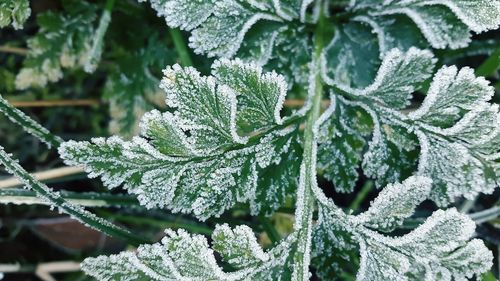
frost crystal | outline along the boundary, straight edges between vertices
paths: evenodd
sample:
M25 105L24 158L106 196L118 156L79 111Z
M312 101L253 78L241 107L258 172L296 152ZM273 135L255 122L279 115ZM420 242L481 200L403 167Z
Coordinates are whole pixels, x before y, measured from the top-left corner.
M320 217L318 225L315 229L314 244L315 265L320 266L328 262L334 262L333 270L339 266L345 267L351 259L348 253L357 248L358 243L361 257L360 266L357 275L357 281L368 280L372 281L393 280L466 280L487 271L492 265L493 256L481 240L469 238L474 234L475 224L470 218L454 209L436 211L421 225L406 235L391 237L380 234L377 230L387 231L390 226L397 226L406 218L412 215L416 206L424 200L430 189L430 179L422 177L412 177L400 184L396 184L386 187L372 203L368 211L357 216L349 216L344 214L334 206L321 204L320 209ZM318 272L325 277L332 276L333 272L325 270L320 267ZM338 249L328 251L329 244Z
M209 247L207 239L200 235L191 235L183 230L174 231L166 230L167 236L162 239L161 243L150 245L143 245L138 248L136 253L128 252L123 252L117 255L88 258L82 263L82 269L88 274L100 280L138 280L142 279L163 281L178 280L211 280L216 281L261 280L268 281L275 280L288 281L288 270L286 265L289 259L289 251L292 244L290 239L285 240L268 252L264 252L256 242L255 236L250 228L246 226L238 226L232 230L227 225L217 226L212 236L214 248L223 258L237 270L232 272L224 272L215 259L214 251Z
M394 1L372 0L351 1L349 9L354 15L345 23L338 26L333 39L324 51L325 61L329 77L339 83L359 88L366 87L374 78L381 59L391 50L395 48L406 51L413 47L425 49L430 47L440 49L450 48L455 49L467 47L471 41L471 31L478 33L498 28L500 24L500 0L479 0L475 1L461 0L414 0Z
M390 34L395 32L388 23L387 19L400 20L396 15L404 15L411 19L425 37L432 47L437 48L459 48L467 46L471 40L471 31L478 33L497 28L500 24L500 1L496 0L482 0L478 1L456 0L418 0L396 1L368 1L358 0L350 7L354 10L368 9L367 16L370 18L366 22L370 23L381 39L380 44L391 44L389 39L398 37Z
M29 52L23 67L17 76L15 81L17 89L23 90L33 86L38 86L43 87L49 82L55 82L61 79L63 75L62 68L68 68L83 67L87 61L88 57L88 53L91 49L94 31L93 24L96 12L95 6L86 2L74 0L67 0L63 2L66 13L56 13L49 11L38 16L37 21L40 27L38 33L32 38L28 40Z
M182 68L176 65L165 70L161 86L166 92L166 102L175 111L161 113L156 110L147 113L141 121L142 137L135 137L129 142L116 137L94 139L90 142L67 141L59 149L62 158L70 165L84 165L90 177L101 176L104 183L111 188L121 185L131 193L137 195L140 202L147 207L166 207L176 212L192 213L201 219L219 215L237 202L250 202L252 213L268 214L280 206L284 199L293 193L296 185L293 178L298 168L298 156L300 152L294 128L280 127L283 122L279 113L281 109L287 86L282 77L274 73L263 73L259 67L239 61L222 60L213 64L213 76L204 77L192 68Z
M388 52L372 84L361 90L327 80L338 91L347 93L356 101L349 101L339 98L347 105L362 109L372 117L374 129L373 136L363 157L364 174L377 179L378 186L397 181L413 170L414 164L408 155L420 144L420 155L417 173L433 178L433 186L430 198L440 205L447 205L460 195L470 199L480 193L492 193L497 183L500 169L496 160L498 156L500 128L498 106L487 103L495 91L483 77L476 78L472 70L468 68L444 67L435 74L428 93L421 107L407 115L399 111L407 102L412 93L420 88L430 75L435 62L429 52L412 49L405 53L395 50ZM335 130L340 133L342 126L327 122L321 131ZM334 144L334 140L324 142L330 146ZM356 162L352 162L351 168L356 168ZM345 156L339 155L339 159Z
M310 61L311 45L306 33L300 31L304 27L295 22L300 19L305 20L305 12L311 1L289 0L245 1L238 0L204 1L169 0L150 0L152 6L157 12L159 16L165 17L167 24L172 27L177 27L192 32L189 45L198 53L205 53L209 56L229 58L235 56L238 52L238 57L256 61L261 65L268 63L280 65L280 69L288 70L290 78L303 82L303 74L306 64ZM290 51L296 55L291 56Z
M0 28L7 27L10 23L16 29L22 29L24 22L28 19L31 14L31 10L29 4L29 0L3 0L0 4Z

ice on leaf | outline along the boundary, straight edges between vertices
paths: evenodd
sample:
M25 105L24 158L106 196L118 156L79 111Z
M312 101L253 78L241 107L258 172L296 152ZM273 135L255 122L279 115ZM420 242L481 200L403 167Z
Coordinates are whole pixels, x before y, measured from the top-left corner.
M336 103L335 108L329 108L334 116L329 116L326 122L322 123L319 129L318 144L318 157L317 161L318 169L323 175L327 179L333 182L335 189L339 192L352 192L357 181L362 159L364 149L367 143L365 137L371 133L372 123L368 114L360 108L347 105L333 95L331 99Z
M299 81L301 77L294 77L301 72L299 68L306 69L311 53L310 41L306 32L297 32L304 28L302 23L305 19L305 11L312 1L308 0L244 1L239 0L205 1L165 0L150 0L152 6L157 12L159 16L165 17L167 24L172 27L177 27L191 32L189 43L196 53L204 53L211 57L220 57L229 58L234 56L240 51L238 57L245 58L251 61L255 61L262 65L274 60L279 64L293 67L290 72L290 76ZM290 51L294 52L298 56L291 56ZM286 51L286 56L279 55ZM306 61L302 60L305 55ZM283 70L289 67L282 67Z
M397 1L383 1L360 0L351 2L351 10L367 10L366 14L371 20L374 31L378 33L381 40L381 44L390 43L389 39L394 37L388 37L384 36L388 32L387 18L394 18L398 15L403 15L411 19L425 37L431 46L435 48L459 48L467 46L471 40L471 31L478 33L498 28L500 24L500 1L496 0L482 0L478 1L458 0L419 0ZM406 36L398 40L405 40Z
M500 0L491 0L471 1L465 0L416 0L394 1L372 0L351 1L348 10L354 14L347 22L339 25L334 38L325 50L325 63L329 77L339 83L358 88L368 86L373 79L380 62L389 51L395 48L406 51L413 47L424 49L430 47L440 49L450 48L455 49L467 47L471 43L472 31L478 33L499 28L500 22Z
M160 108L165 108L165 94L159 87L161 73L161 69L166 65L174 63L172 58L175 57L173 50L163 47L159 40L158 36L154 35L149 38L146 46L142 48L134 50L124 50L122 58L109 70L104 90L104 97L110 99L110 112L111 120L109 124L109 129L110 133L126 137L128 138L141 132L139 126L141 117L147 112L155 107Z
M57 13L50 11L42 14L38 16L37 21L40 28L37 34L32 38L28 40L28 44L29 50L28 55L23 64L23 67L16 77L16 88L22 90L34 86L44 87L48 82L55 82L59 80L63 77L62 68L70 68L83 67L87 61L88 53L91 49L94 31L93 23L96 18L96 10L95 6L86 2L71 0L62 1L66 13Z
M291 243L290 239L285 240L271 250L264 252L256 242L255 236L250 228L246 226L238 226L232 230L227 225L217 226L213 236L213 251L209 246L207 239L200 235L191 235L183 230L173 231L168 229L165 236L160 243L140 246L135 253L129 252L123 252L117 255L88 258L82 263L83 271L99 280L156 280L160 281L181 280L233 281L244 280L287 280L287 265ZM234 266L235 271L225 272L217 263L214 250L218 252L228 263Z
M480 193L492 193L499 176L498 155L498 136L500 131L498 106L487 103L495 91L484 78L475 76L471 68L443 67L435 74L426 97L419 108L407 114L399 110L404 108L412 93L420 89L432 72L434 61L429 52L411 49L404 53L394 50L390 51L385 58L373 83L363 89L356 89L327 80L338 92L350 95L351 101L345 101L347 105L363 108L373 119L373 135L363 159L363 169L365 174L378 180L379 185L400 180L414 164L411 156L419 146L418 173L433 179L433 186L430 197L441 206L446 205L459 196L471 198Z
M365 212L356 217L359 222L368 226L381 230L391 230L398 225L402 224L403 220L411 216L418 205L427 198L430 192L432 183L429 178L421 177L411 177L400 183L390 184L383 189L375 200L370 204L370 208Z
M474 235L475 223L467 215L460 213L455 209L441 210L436 211L419 226L407 234L400 236L385 236L378 231L387 231L400 224L402 220L411 216L416 206L425 199L430 189L431 180L424 177L414 176L401 183L396 183L385 188L372 203L367 211L356 216L344 214L342 210L331 204L320 203L320 217L315 231L313 243L316 267L328 261L347 269L352 258L349 254L359 246L360 264L356 280L368 280L373 281L398 280L466 280L480 275L488 270L492 265L493 256L483 242L477 239L470 239ZM320 273L327 277L334 274L319 267Z
M441 210L436 211L423 224L404 236L398 237L387 237L370 230L363 230L360 234L360 252L361 256L360 267L357 276L357 280L445 280L465 280L486 272L492 265L493 256L481 240L469 239L474 233L475 223L465 215L460 213L455 209L449 209L445 211Z
M31 8L30 10L29 0L3 0L0 4L0 28L5 27L11 24L16 29L22 29L24 22L28 19L31 14Z
M268 214L277 208L291 194L297 185L293 175L297 174L300 151L295 126L281 126L282 120L280 114L286 87L283 77L273 73L263 73L259 67L237 61L222 60L214 64L214 76L202 76L192 68L182 68L177 65L167 68L161 86L166 91L166 103L175 110L162 113L154 110L146 114L141 122L142 137L138 136L127 142L117 137L94 139L90 142L67 141L59 149L62 158L70 165L84 165L90 177L101 176L104 183L111 188L121 185L131 193L137 195L140 202L147 207L166 207L175 212L191 213L201 219L219 215L238 202L249 202L253 213ZM248 119L259 120L254 124Z
M318 212L318 220L313 230L312 239L311 264L315 269L318 276L323 280L334 280L344 272L350 272L353 274L357 271L352 265L357 259L357 251L359 247L351 232L348 231L350 227L344 217L340 216L333 210L320 204Z
M395 49L391 50L386 56L378 70L374 80L371 84L363 89L356 89L340 84L340 89L347 92L360 96L365 96L392 108L403 108L409 105L409 101L413 92L419 89L426 80L431 77L436 60L433 57L432 53L428 51L411 48L405 53Z

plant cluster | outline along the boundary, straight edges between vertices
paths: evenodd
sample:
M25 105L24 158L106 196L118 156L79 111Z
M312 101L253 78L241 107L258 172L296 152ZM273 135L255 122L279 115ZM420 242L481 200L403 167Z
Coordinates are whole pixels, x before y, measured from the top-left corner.
M99 177L110 190L119 187L137 198L140 206L191 215L200 221L216 218L242 205L252 216L268 218L293 201L294 229L267 249L260 245L251 226L219 223L210 238L181 229L167 229L160 242L151 243L71 202L27 173L10 155L0 148L0 162L43 200L87 225L138 246L137 250L84 259L82 270L100 280L311 280L311 268L321 280L348 280L347 273L353 273L357 281L414 280L466 280L480 277L492 268L493 255L482 240L475 238L476 221L455 207L459 201L493 193L500 182L500 115L498 105L491 101L496 91L485 78L478 76L471 67L444 66L445 50L466 50L472 43L472 33L480 33L500 27L500 0L354 0L350 1L304 0L148 0L149 4L169 26L181 63L165 67L161 81L150 70L168 64L169 49L159 49L158 35L151 36L137 52L122 55L117 65L108 71L105 92L112 100L112 131L118 135L82 141L61 139L0 98L0 111L51 147L55 147L66 165L84 167L90 178ZM28 41L29 53L15 81L18 90L62 80L65 69L79 69L92 74L104 63L105 35L112 20L114 1L108 0L98 17L99 6L85 1L65 1L63 13L48 12L38 16L39 33ZM345 210L318 185L318 176L332 182L336 194L353 193L361 177L371 178L380 192L363 213ZM0 4L0 26L20 28L30 13L28 1L10 1ZM194 68L188 50L181 47L183 35L178 28L189 34L189 46L195 53L215 59L205 74ZM438 207L427 216L413 217L417 209L426 200ZM286 97L305 99L304 107L292 111L284 106ZM408 231L403 230L411 219L419 223Z

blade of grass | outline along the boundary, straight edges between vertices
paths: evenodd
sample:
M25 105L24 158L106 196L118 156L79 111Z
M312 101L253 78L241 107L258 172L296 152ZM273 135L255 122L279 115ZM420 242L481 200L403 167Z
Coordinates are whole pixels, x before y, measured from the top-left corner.
M500 47L499 47L491 54L489 58L484 61L483 64L476 69L476 75L480 76L484 76L487 77L493 75L497 70L500 66Z
M50 133L47 129L42 126L37 122L28 116L18 109L12 107L0 94L0 112L4 113L11 121L19 125L27 132L31 134L39 139L46 144L49 148L53 147L57 148L63 141L61 138Z
M36 179L22 168L16 160L12 159L10 155L6 153L4 149L0 145L0 163L4 166L9 173L18 177L25 185L27 187L36 192L37 196L49 202L53 207L57 207L60 211L68 214L86 225L104 233L109 236L115 237L119 239L124 240L133 245L138 246L138 245L151 242L150 240L135 235L126 230L119 227L101 218L79 206L74 205L66 201L59 192L56 192L45 185Z
M181 32L178 28L170 28L169 31L179 58L181 65L185 67L188 66L192 66L193 62L191 58L185 41Z
M77 192L61 191L60 196L69 203L85 207L113 207L134 206L138 207L139 203L135 197L130 195L89 192L82 192L84 193ZM26 204L33 205L31 204L50 205L50 202L38 197L35 191L22 189L16 188L18 189L0 189L0 203L5 204Z

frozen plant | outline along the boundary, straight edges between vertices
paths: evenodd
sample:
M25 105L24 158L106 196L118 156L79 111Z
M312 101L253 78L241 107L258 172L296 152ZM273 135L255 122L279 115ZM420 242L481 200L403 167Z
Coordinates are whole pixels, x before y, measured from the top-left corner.
M68 165L83 166L90 177L99 177L108 189L120 187L136 197L142 206L191 215L202 221L217 217L239 206L248 206L248 214L267 218L291 201L295 203L293 231L265 250L249 225L217 224L209 240L201 234L191 234L182 229L167 229L161 241L150 244L74 205L29 175L4 151L0 149L0 162L44 199L87 224L108 234L126 238L139 245L136 251L126 251L115 255L86 258L81 265L84 272L100 280L310 280L312 267L321 280L342 280L349 267L358 264L355 275L357 281L414 280L464 280L478 278L492 267L493 255L482 240L474 238L476 222L453 206L458 200L473 199L482 194L492 194L500 181L500 115L498 105L491 102L495 90L485 78L476 76L472 68L440 65L432 50L464 48L471 43L472 32L479 33L498 28L500 24L500 0L351 0L340 14L335 8L339 1L311 0L149 0L150 4L171 28L179 28L190 33L189 45L195 53L216 58L207 76L190 66L167 66L159 83L167 110L150 110L140 118L138 134L130 139L114 136L83 141L64 141L54 136L2 99L0 110L36 136L57 147L60 156ZM83 64L84 70L93 70L102 50L102 37L110 20L103 15L96 33L92 28L93 16L81 14L81 18L59 18L76 37L83 36L85 49L65 49L69 34L56 31L47 39L63 41L53 55L46 52L51 43L41 37L30 40L31 53L18 78L18 88L28 84L28 77L42 84L62 78L62 67L73 66L82 52L91 52L94 60ZM338 193L353 193L361 173L373 180L380 191L367 210L359 213L343 210L318 187L317 175L332 182ZM402 228L425 199L440 207L426 218L419 217L420 224L405 232ZM285 110L286 95L305 98L305 105L297 111ZM110 91L127 91L127 82L116 78L107 83ZM152 79L143 83L141 91L153 92ZM152 63L145 57L141 70ZM324 98L329 99L329 106L322 108Z

